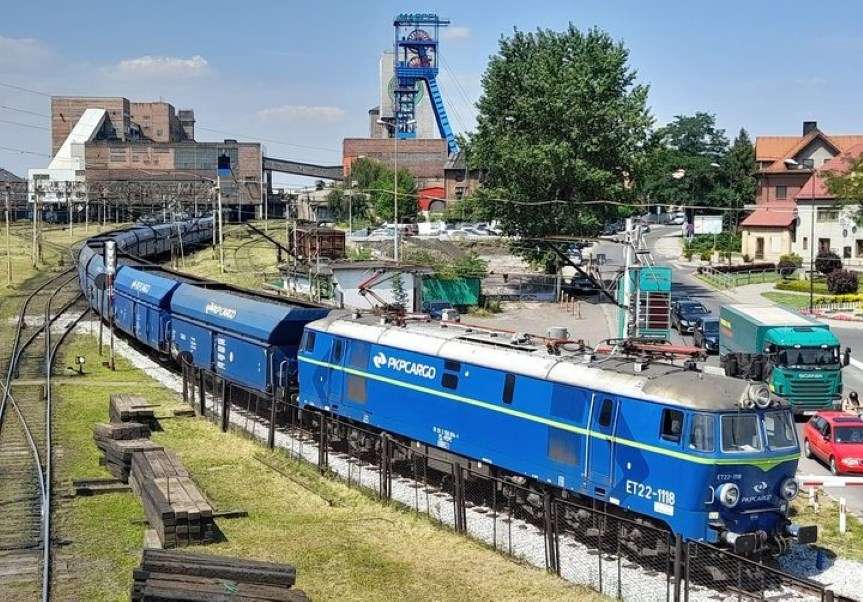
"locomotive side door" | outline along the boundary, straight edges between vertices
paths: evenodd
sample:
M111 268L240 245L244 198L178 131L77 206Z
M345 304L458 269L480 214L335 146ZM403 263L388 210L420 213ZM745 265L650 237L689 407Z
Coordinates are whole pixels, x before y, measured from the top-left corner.
M604 485L611 485L612 456L613 444L611 439L614 434L618 404L618 402L613 396L596 394L593 399L591 410L589 442L589 477L595 484Z
M326 393L326 403L332 412L337 412L342 399L342 392L344 380L344 374L342 370L345 347L345 341L338 337L332 337L328 361L332 365L340 368L328 370Z

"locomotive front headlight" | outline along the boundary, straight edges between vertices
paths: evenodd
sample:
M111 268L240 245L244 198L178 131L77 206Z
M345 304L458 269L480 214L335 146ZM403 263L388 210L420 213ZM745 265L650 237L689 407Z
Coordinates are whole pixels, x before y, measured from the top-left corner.
M740 497L740 489L735 483L725 483L718 488L717 496L721 504L729 508L733 508L738 504Z
M754 384L749 386L748 397L759 409L765 409L771 406L770 388L764 384Z
M784 499L789 501L794 499L799 492L799 485L797 479L794 477L788 477L782 482L781 489L781 494Z

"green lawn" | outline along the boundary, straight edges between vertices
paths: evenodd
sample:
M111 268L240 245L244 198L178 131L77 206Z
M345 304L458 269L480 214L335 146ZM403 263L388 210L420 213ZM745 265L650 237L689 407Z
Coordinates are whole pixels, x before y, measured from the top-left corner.
M217 521L227 541L200 548L202 552L240 556L295 564L298 568L298 586L316 600L447 600L604 599L585 588L574 587L544 571L519 564L477 543L402 509L384 505L356 490L320 476L312 466L292 461L244 437L220 431L212 422L197 418L174 418L162 421L163 431L153 433L152 439L176 451L203 491L219 510L243 509L249 512L249 518ZM139 503L132 493L65 500L57 521L57 536L73 542L62 551L74 568L75 578L57 584L56 599L127 600L134 566L138 561L144 528L138 521L144 517ZM87 356L87 374L57 388L56 439L59 444L58 469L65 479L108 475L98 464L99 453L92 440L92 423L106 420L109 392L134 391L159 404L157 415L169 415L180 399L120 358L114 374L101 366L92 337L79 335L66 347L67 366L74 354ZM292 472L291 479L263 465L257 457Z
M770 291L761 293L762 296L775 303L788 306L797 309L809 308L809 299L808 295ZM816 295L816 300L819 298Z

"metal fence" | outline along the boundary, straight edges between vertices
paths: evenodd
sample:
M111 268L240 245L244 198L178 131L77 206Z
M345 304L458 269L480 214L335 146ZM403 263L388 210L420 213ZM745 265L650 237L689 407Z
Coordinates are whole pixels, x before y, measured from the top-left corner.
M698 269L701 278L719 288L726 289L751 284L775 282L783 278L782 274L776 268L768 269L743 271L739 272L725 272L714 267L706 266Z
M326 413L309 412L284 399L266 398L226 382L217 376L185 365L183 369L183 397L202 415L219 426L270 446L386 503L393 502L485 544L504 554L555 573L570 582L587 586L616 599L638 601L722 599L751 600L846 600L820 585L700 542L684 542L667 530L617 514L614 507L595 501L587 503L564 497L550 488L533 489L516 479L498 477L483 463L450 460L423 446L410 445L381 432Z

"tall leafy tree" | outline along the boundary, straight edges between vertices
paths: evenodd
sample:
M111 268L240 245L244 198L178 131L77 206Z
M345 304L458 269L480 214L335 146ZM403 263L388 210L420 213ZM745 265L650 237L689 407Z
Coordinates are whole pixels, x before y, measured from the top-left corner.
M757 190L757 181L756 177L757 169L754 146L747 131L741 128L727 154L721 162L729 183L730 193L730 198L736 211L731 212L730 216L734 229L739 222L740 212L744 206L755 202Z
M828 190L842 203L858 209L853 214L858 224L863 224L863 187L863 154L855 159L848 160L841 169L825 172L823 176Z
M724 130L716 127L715 115L699 112L691 116L679 115L670 123L654 132L644 154L638 181L640 196L649 203L677 205L728 206L732 204L732 192L729 188L729 174L722 164L728 152L728 141Z
M646 103L648 87L636 83L636 73L628 66L629 50L601 30L578 31L572 24L563 32L541 30L531 33L517 31L501 39L498 53L492 57L482 80L483 92L478 103L477 132L470 138L468 157L473 166L484 170L485 199L507 233L530 239L556 234L588 234L596 232L608 217L618 213L613 201L625 202L631 197L629 184L637 156L652 122ZM527 244L524 255L539 255L540 251Z

